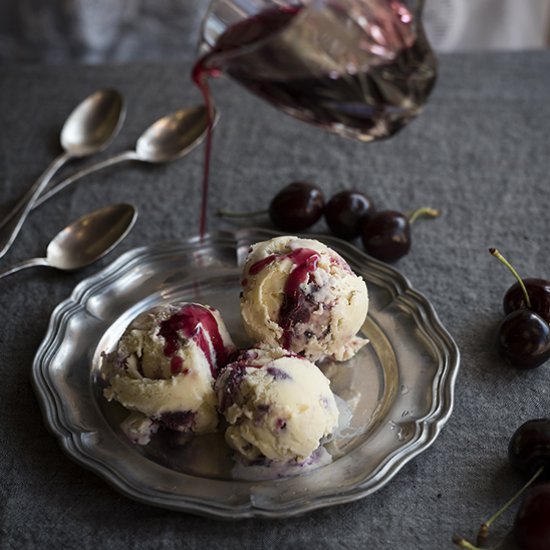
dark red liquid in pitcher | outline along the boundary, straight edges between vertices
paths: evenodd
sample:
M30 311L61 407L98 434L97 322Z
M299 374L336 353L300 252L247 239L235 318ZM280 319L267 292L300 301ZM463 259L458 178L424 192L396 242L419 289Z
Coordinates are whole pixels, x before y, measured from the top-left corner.
M267 9L228 28L219 38L214 48L197 62L193 71L193 79L201 90L210 114L206 148L200 230L201 237L205 232L209 169L214 111L207 78L225 73L258 96L294 117L344 136L366 141L390 137L419 113L435 83L436 61L420 25L412 27L406 22L413 19L399 2L390 2L384 19L373 21L371 30L356 25L348 26L346 16L328 8L326 12L307 12L300 7L276 7ZM366 54L360 47L365 40L372 40L381 25L393 29L398 45L393 48L394 55L384 58ZM327 58L341 46L339 42L346 43L345 55L324 65L316 55L321 48ZM354 58L354 47L360 62L355 69L349 69L347 61ZM348 28L355 33L350 41ZM339 68L330 71L326 67Z

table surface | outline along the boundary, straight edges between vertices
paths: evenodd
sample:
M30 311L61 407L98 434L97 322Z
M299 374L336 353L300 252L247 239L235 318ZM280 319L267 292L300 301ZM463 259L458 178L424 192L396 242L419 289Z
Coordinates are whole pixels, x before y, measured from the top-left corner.
M131 234L115 252L95 265L72 275L41 268L20 273L0 283L0 308L4 322L0 324L0 547L5 548L272 548L303 548L312 541L316 548L449 549L454 531L472 537L478 525L519 487L522 479L507 465L507 443L515 428L528 419L549 415L550 367L522 373L505 364L496 354L495 337L503 293L513 283L510 273L486 251L491 245L500 248L525 276L543 277L550 272L548 245L548 126L550 118L550 52L441 55L439 83L423 115L391 141L367 145L337 138L280 114L225 79L214 83L214 95L223 116L216 131L211 176L210 228L229 227L212 215L216 208L261 209L276 190L294 179L314 179L328 194L353 186L369 194L380 208L409 210L423 204L441 208L441 219L414 224L412 252L396 266L431 302L462 352L453 416L433 446L406 465L386 487L362 500L279 521L252 520L225 522L150 507L124 498L97 476L68 459L44 425L30 382L31 365L53 309L80 282L129 248L162 240L190 236L197 232L202 149L182 160L168 166L123 165L92 176L33 213L3 265L44 253L49 239L70 221L101 205L131 201L141 214ZM46 68L18 66L0 68L1 133L0 140L1 215L59 151L58 132L67 114L80 99L101 87L117 87L127 98L128 118L111 151L131 147L142 130L159 116L201 100L188 78L190 65L141 64L112 66ZM495 540L506 535L515 513L510 510L495 527ZM327 230L320 222L315 231Z

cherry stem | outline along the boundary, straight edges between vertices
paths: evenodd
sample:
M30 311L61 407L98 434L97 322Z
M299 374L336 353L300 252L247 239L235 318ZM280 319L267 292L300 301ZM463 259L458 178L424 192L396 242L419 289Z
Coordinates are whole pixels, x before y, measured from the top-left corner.
M494 522L497 519L524 493L527 488L531 486L544 470L544 466L541 466L524 486L518 491L494 514L480 526L477 538L477 544L481 546L485 544L487 540L489 528Z
M421 207L414 211L409 215L409 223L414 223L417 219L421 217L436 218L442 215L440 211L436 209L428 207Z
M516 270L496 248L490 248L489 252L508 268L512 273L519 283L524 295L525 300L527 309L531 309L531 302L526 288L523 281Z
M471 543L466 539L456 534L452 537L452 542L456 545L466 550L497 550L501 546L502 542L497 545L497 546L489 548L485 546L476 546Z
M253 217L270 213L268 210L254 211L250 212L235 212L227 211L222 209L218 209L216 213L217 216L227 218L240 218Z
M472 544L467 540L460 536L455 534L452 539L453 543L461 548L468 550L482 550L478 547Z
M476 542L477 546L472 544L466 539L455 534L452 539L453 543L466 550L483 550L487 541L489 528L527 489L531 486L544 470L544 466L541 466L523 487L519 490L496 512L486 521L481 525L478 533Z

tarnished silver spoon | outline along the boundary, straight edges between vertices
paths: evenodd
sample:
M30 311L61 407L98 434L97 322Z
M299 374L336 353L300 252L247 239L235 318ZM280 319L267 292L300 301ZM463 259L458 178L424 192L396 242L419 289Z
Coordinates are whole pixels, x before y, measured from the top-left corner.
M201 104L189 108L176 111L158 120L145 130L137 141L135 149L122 152L104 160L84 168L60 182L52 185L51 189L46 190L36 202L35 207L39 206L63 189L85 176L102 169L126 161L138 161L156 164L175 160L186 156L204 140L208 126L207 108ZM214 126L217 122L219 117L216 111L214 121Z
M109 252L126 236L133 226L137 217L137 210L131 204L117 204L100 209L86 215L69 225L54 237L47 247L46 257L29 259L4 270L0 271L0 279L29 267L44 266L70 271L84 267L94 262Z
M53 176L68 160L88 156L101 151L110 144L118 132L125 117L125 106L121 94L112 88L95 92L78 105L70 114L63 126L60 137L61 146L65 150L49 166L6 217L2 223L0 235L0 259L7 252L13 243L32 208L37 198L46 187Z

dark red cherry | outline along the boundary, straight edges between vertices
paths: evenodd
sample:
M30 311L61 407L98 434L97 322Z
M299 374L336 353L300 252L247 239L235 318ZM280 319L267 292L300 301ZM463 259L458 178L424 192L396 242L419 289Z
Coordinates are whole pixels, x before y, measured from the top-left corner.
M323 194L321 190L317 185L307 182L293 182L286 186L274 196L269 207L269 213L272 223L278 228L285 231L301 231L310 227L319 220L323 213L325 203Z
M498 347L501 354L515 366L521 369L531 369L540 366L550 358L550 327L538 314L526 309L510 312L501 322L498 329Z
M361 229L361 224L365 222L374 212L374 208L372 200L367 196L359 191L351 190L345 190L338 193L331 198L325 207L324 213L327 224L334 235L343 239L351 240L359 236Z
M362 239L365 250L372 256L380 260L387 262L392 262L396 261L409 252L411 244L409 218L400 212L387 210L383 211L375 212L370 218L366 220L362 227Z
M523 501L517 513L514 524L513 531L514 537L519 547L523 550L550 550L550 483L545 483L537 486L530 489Z
M527 476L532 476L542 467L546 468L543 474L546 477L550 477L550 418L531 419L521 425L515 432L510 440L508 450L508 457L511 464L515 469Z
M538 278L524 278L523 282L525 286L531 302L531 310L540 315L546 321L550 324L550 281ZM525 296L518 281L509 288L504 297L503 302L503 309L506 314L512 311L526 308Z
M530 478L520 490L494 514L482 524L478 532L477 542L475 546L461 536L455 535L452 540L457 545L464 549L477 550L488 547L488 538L490 526L536 481L548 475L550 466L550 418L528 420L517 429L510 440L508 450L509 460L513 467ZM523 550L550 550L550 484L546 483L530 489L519 508L514 524L513 533L519 548Z

